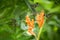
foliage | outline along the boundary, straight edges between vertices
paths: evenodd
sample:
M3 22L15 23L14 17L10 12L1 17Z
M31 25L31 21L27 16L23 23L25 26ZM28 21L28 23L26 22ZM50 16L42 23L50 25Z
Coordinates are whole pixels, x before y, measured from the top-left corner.
M60 0L0 0L0 40L35 40L35 37L32 35L27 34L27 30L28 26L26 25L25 18L26 15L29 15L32 20L32 18L35 19L35 15L41 11L42 10L46 11L45 12L46 21L43 27L43 29L41 35L40 40L59 40L60 38ZM38 26L34 21L35 27L34 31L35 29L34 33L35 31L37 35L37 33L39 29L38 30Z

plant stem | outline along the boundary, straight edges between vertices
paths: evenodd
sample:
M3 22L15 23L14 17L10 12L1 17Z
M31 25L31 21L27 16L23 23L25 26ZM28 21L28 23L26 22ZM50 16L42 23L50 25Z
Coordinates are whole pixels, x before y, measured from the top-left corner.
M41 32L42 32L42 28L44 27L40 28L38 35L38 36L37 40L39 40Z
M36 40L37 40L37 36L35 35L34 35Z

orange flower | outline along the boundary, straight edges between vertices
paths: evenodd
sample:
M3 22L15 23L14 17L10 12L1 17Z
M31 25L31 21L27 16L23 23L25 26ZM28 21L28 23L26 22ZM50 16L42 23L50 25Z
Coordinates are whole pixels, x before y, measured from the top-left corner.
M34 27L34 20L32 18L31 22L29 16L26 16L26 22L29 27L28 28L28 32L33 35L34 35L33 29Z
M37 14L36 19L37 23L39 26L39 28L41 28L44 22L44 11L40 11L42 12L39 14Z
M26 22L29 27L30 24L30 20L29 16L26 16Z

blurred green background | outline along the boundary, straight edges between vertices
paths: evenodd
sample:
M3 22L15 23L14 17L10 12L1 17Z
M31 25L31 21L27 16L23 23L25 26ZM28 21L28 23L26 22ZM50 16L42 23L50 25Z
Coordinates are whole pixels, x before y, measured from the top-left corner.
M35 19L36 12L37 13L38 13L43 9L45 12L46 21L44 25L44 27L41 34L41 39L39 40L60 40L60 0L0 0L0 40L35 40L35 37L27 34L26 31L27 33L27 26L25 22L25 16L27 15L31 16L29 17ZM35 32L39 31L38 30L38 26L35 22Z

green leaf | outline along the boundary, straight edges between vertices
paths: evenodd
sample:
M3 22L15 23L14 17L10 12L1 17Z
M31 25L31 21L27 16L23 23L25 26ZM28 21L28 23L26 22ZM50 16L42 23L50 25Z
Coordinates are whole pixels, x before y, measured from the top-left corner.
M39 1L35 0L34 1L34 3L38 3L43 7L45 8L43 9L50 10L52 8L53 4L53 2L46 0L37 0Z

